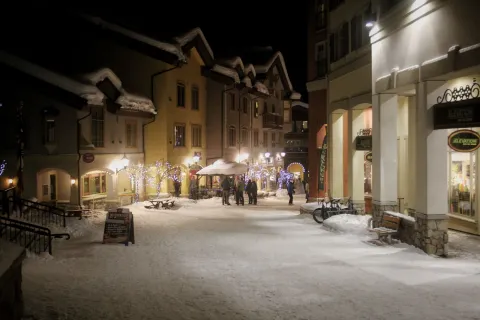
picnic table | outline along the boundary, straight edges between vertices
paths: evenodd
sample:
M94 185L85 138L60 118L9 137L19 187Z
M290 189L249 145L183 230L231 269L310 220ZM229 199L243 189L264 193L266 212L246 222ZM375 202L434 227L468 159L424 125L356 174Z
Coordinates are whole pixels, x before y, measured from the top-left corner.
M152 204L150 205L145 206L145 208L150 209L157 209L161 208L166 209L170 209L174 206L175 200L171 199L156 199L152 200L147 200Z

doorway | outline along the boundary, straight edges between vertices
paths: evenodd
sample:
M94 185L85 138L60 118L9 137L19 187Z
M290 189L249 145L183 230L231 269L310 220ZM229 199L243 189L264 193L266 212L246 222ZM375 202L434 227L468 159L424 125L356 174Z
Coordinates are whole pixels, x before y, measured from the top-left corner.
M49 175L50 193L50 200L57 200L57 179L56 174L51 174Z
M457 152L451 151L448 153L449 175L449 210L451 214L458 215L462 217L475 220L476 216L476 152Z

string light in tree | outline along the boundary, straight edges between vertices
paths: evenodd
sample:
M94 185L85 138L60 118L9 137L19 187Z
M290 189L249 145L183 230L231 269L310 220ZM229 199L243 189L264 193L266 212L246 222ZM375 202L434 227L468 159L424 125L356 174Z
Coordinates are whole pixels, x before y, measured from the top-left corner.
M283 170L280 170L278 181L277 180L279 188L281 189L283 185L284 184L289 180L293 178L293 174L287 171L282 169Z
M153 171L154 175L151 178L148 184L156 188L156 193L158 198L160 196L162 183L167 179L172 179L172 175L171 172L173 167L172 166L168 161L156 161L154 164L149 167L149 172Z
M142 164L139 164L135 165L130 165L126 168L126 172L132 182L135 196L134 202L138 202L139 200L140 194L140 190L139 186L141 181L145 181L148 183L150 182L152 178L151 177L148 173L148 167L146 167Z
M2 160L2 162L0 162L0 177L3 174L6 168L7 163L6 160Z

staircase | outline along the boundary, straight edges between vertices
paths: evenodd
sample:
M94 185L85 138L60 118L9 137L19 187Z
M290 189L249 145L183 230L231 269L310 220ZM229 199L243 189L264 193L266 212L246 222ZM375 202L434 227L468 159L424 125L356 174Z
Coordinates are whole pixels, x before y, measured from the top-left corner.
M42 252L47 252L52 255L52 239L59 238L70 239L69 233L59 233L53 234L47 226L54 225L62 227L66 227L66 220L67 216L65 211L56 207L24 199L16 197L14 188L10 188L5 190L0 191L1 198L0 199L0 238L18 244L32 252L38 254Z

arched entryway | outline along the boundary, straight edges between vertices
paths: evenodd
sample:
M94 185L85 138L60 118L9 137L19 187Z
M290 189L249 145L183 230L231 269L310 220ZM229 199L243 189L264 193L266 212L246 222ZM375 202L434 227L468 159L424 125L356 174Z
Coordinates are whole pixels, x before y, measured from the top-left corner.
M76 187L76 180L65 170L57 168L46 168L37 172L37 180L36 178L37 188L36 197L39 202L44 202L67 203L75 202L75 189L72 195L72 189Z
M299 180L303 181L305 177L305 172L306 172L305 168L301 163L297 162L292 162L287 166L287 170L288 172L293 174L296 179L301 179Z

